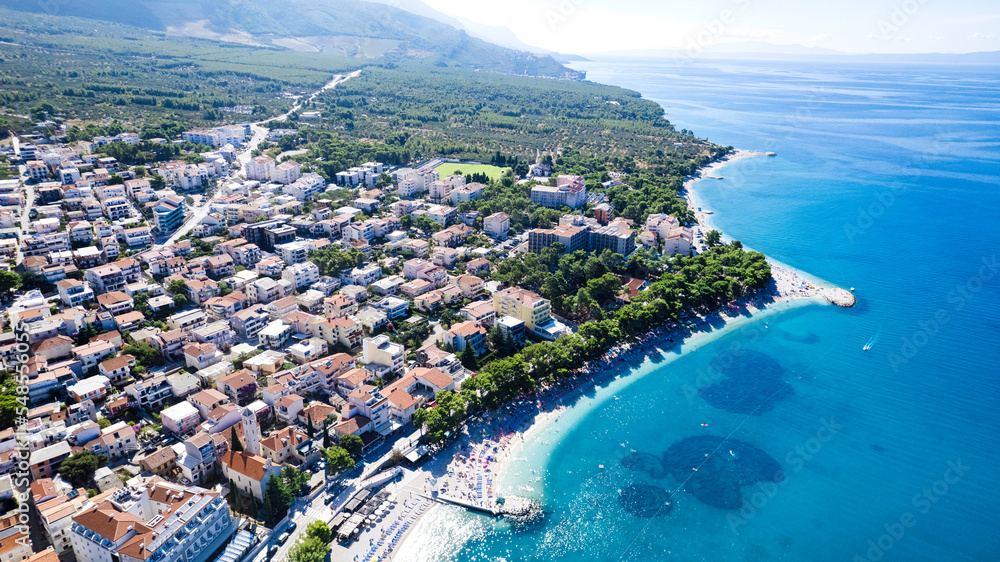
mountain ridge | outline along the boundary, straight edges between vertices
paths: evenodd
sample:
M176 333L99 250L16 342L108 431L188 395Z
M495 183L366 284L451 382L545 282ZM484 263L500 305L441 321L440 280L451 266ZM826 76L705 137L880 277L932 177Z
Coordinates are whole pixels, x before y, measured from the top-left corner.
M19 12L73 17L126 25L151 31L253 45L288 48L289 41L304 50L354 57L386 63L417 61L436 66L552 78L583 79L585 73L567 68L548 55L518 51L489 43L444 23L391 6L359 0L141 0L92 0L84 4L67 0L0 0L0 7Z

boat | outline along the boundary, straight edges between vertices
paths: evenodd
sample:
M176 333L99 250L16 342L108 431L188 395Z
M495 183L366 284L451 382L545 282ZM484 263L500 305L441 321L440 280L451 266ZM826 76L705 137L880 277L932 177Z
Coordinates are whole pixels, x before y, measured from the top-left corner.
M871 349L879 339L880 330L876 335L869 339L867 343L864 345L863 350L865 352Z

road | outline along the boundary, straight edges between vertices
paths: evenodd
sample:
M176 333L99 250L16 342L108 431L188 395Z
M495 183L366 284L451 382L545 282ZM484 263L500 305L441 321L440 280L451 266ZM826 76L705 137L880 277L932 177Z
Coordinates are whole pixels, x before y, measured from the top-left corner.
M34 186L26 183L24 187L25 206L22 213L21 222L21 236L19 236L19 240L29 231L30 225L30 214L35 198ZM21 244L18 244L15 257L15 266L20 265L23 260L23 256L21 248ZM19 177L23 179L26 172L26 166L19 164Z
M260 121L251 124L252 139L246 144L245 149L238 154L237 159L241 169L236 173L245 175L247 163L251 160L252 154L265 139L269 131L263 124L277 120L284 120L293 112L301 108L304 102L300 100L296 102L289 111L281 115ZM220 197L221 190L217 189L210 200L204 201L201 206L197 207L186 221L162 243L152 245L154 249L160 249L175 242L180 238L186 235L210 213L212 201ZM360 74L360 70L346 74L336 75L333 79L307 98L307 102L313 101L318 94Z
M30 223L30 214L35 198L34 186L25 182L27 167L23 161L18 167L18 178L25 186L25 206L22 213L21 222L21 233L18 238L19 242L25 234L29 231ZM11 136L15 155L20 159L20 153L19 138L12 133ZM21 250L21 244L19 243L16 249L15 260L15 267L21 264L24 257Z
M323 488L312 501L297 499L290 508L291 520L295 522L297 527L284 544L280 545L277 553L272 557L267 557L267 547L251 562L283 562L287 560L288 552L298 539L302 537L310 523L319 520L329 523L336 512L342 509L350 499L371 478L376 476L378 469L389 461L393 454L393 449L399 444L400 449L407 450L420 441L421 431L416 431L408 436L400 438L392 442L386 442L364 457L377 456L375 460L367 461L358 477L344 481L342 487L334 500L328 505L324 501L329 495L329 484L335 483L336 479L328 479ZM276 544L276 539L284 530L276 531L269 544ZM405 479L409 480L411 475L410 471L404 469ZM409 499L409 492L418 491L418 487L413 487L404 498ZM332 560L338 560L335 556Z

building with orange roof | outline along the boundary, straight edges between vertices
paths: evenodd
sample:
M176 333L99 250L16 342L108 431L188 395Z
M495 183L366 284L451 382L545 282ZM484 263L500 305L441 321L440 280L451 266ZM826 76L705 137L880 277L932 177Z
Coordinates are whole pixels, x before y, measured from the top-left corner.
M337 416L339 412L337 408L320 401L314 401L304 408L299 414L297 418L298 422L307 427L311 426L314 431L322 429L325 420L331 416Z
M252 496L259 500L263 500L263 492L266 488L267 480L273 476L278 476L283 466L273 463L271 459L259 456L246 451L234 451L230 450L222 456L221 461L224 477L234 482L240 493L246 496Z
M96 496L73 520L70 536L74 553L78 562L108 562L115 559L124 562L206 562L231 538L236 529L226 502L219 493L196 487L188 487L155 479L144 485L114 490L99 502Z
M273 433L261 441L261 455L278 464L290 463L294 465L308 464L319 458L320 450L306 434L292 425Z
M466 321L452 326L451 328L444 333L443 338L445 342L457 351L463 351L466 347L471 346L474 350L477 356L485 353L487 330L482 323L471 321Z
M78 513L88 501L86 489L80 488L34 504L47 539L58 555L71 549L70 530L72 523L72 517Z

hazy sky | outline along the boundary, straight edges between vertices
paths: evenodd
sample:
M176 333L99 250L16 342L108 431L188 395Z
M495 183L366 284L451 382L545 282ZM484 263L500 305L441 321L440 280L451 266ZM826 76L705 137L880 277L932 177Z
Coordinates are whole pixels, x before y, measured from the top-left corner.
M715 42L759 41L820 47L856 53L871 52L967 52L1000 50L1000 0L830 0L823 2L811 0L559 0L423 0L429 5L444 13L488 24L506 26L527 44L564 53L593 53L626 49L693 48Z

